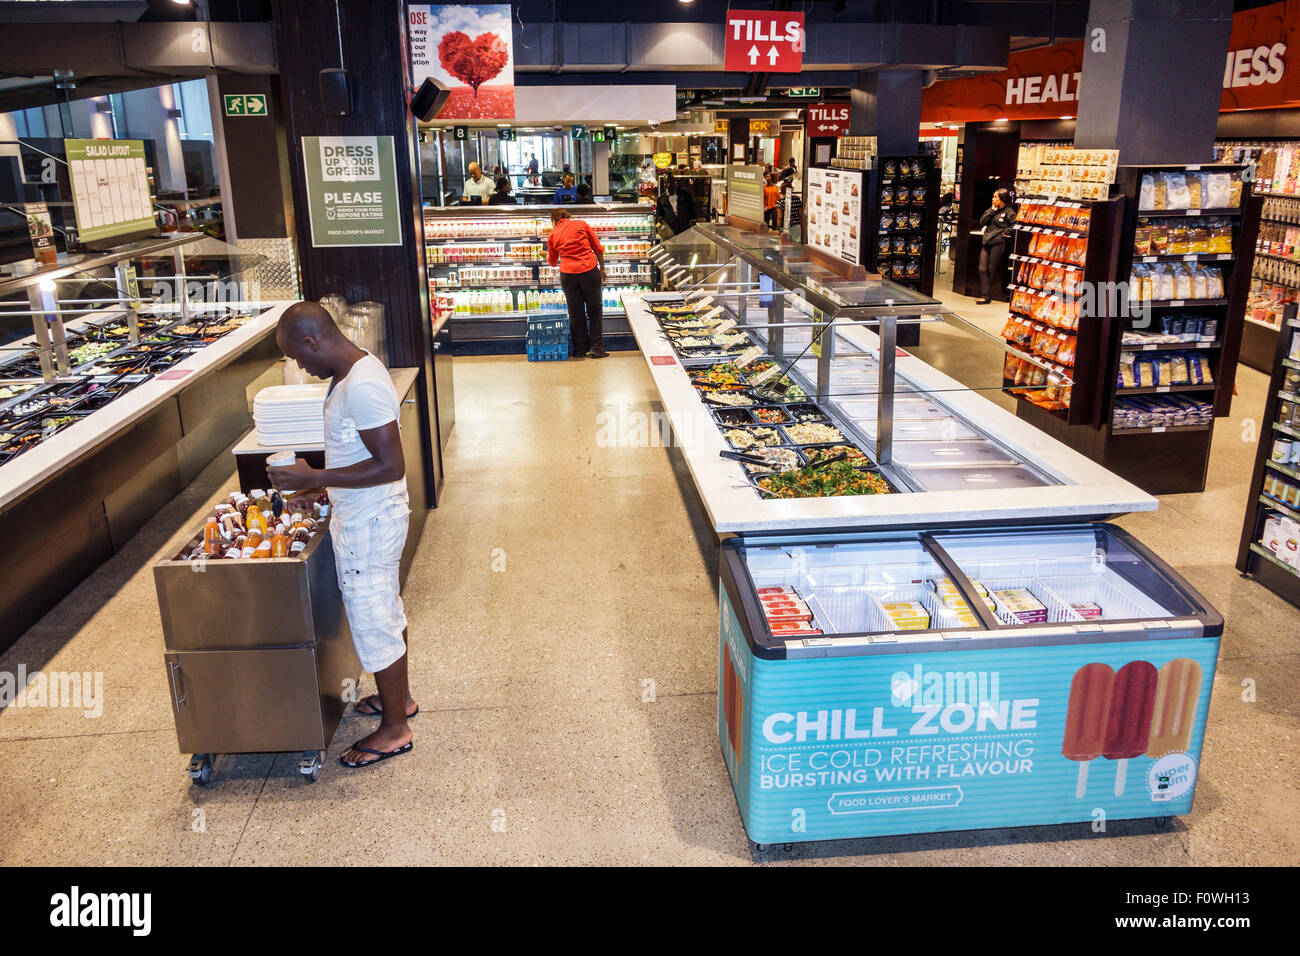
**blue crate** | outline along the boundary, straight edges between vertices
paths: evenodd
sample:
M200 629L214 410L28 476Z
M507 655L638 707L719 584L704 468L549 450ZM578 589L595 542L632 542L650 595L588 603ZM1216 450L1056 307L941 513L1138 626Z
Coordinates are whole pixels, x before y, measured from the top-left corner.
M549 338L561 335L567 337L569 333L569 322L567 316L557 316L543 317L537 316L529 317L527 321L527 329L528 337L531 341L535 337L545 337Z
M569 356L569 344L567 340L561 343L540 345L536 345L530 342L527 346L527 356L529 361L560 361L567 360Z

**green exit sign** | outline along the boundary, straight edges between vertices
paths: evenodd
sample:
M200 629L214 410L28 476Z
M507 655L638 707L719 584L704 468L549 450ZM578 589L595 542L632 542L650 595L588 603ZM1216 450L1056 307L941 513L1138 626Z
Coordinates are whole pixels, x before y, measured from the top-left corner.
M821 94L821 89L816 87L809 87L805 88L790 88L788 92L791 97L819 97Z
M226 116L238 117L242 116L263 117L268 116L266 94L231 94L223 96L224 112Z

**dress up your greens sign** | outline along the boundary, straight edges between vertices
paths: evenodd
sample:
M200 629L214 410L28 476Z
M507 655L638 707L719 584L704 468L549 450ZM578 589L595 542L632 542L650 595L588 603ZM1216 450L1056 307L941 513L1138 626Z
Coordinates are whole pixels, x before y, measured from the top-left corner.
M309 215L313 247L338 246L398 245L402 244L393 136L321 136L302 138Z

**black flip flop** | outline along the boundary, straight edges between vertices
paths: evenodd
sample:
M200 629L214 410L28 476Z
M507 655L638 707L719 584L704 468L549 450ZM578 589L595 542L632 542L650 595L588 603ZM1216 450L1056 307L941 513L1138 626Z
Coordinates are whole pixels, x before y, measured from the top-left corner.
M382 709L376 708L371 712L363 712L358 710L355 704L353 713L360 716L373 717L382 717ZM405 716L408 720L419 714L419 706L417 705L416 709L410 714ZM357 704L365 703L364 699Z
M359 741L351 745L351 749L378 756L377 760L360 763L347 762L340 754L339 761L343 766L350 768L360 768L372 766L387 759L410 752L413 748L413 741L390 752L384 752L369 748L360 746Z

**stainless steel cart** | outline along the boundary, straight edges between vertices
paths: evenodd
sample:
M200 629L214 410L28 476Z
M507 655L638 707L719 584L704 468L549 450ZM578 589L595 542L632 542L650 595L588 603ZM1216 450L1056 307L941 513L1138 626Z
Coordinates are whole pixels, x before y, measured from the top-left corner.
M180 751L193 754L188 771L193 782L204 786L212 779L214 756L224 754L302 751L299 770L310 783L319 778L323 757L346 706L345 693L357 687L362 669L356 656L337 583L334 555L327 525L311 539L301 557L253 560L159 561L154 570L165 643L165 661ZM191 551L200 536L195 536L181 553Z

